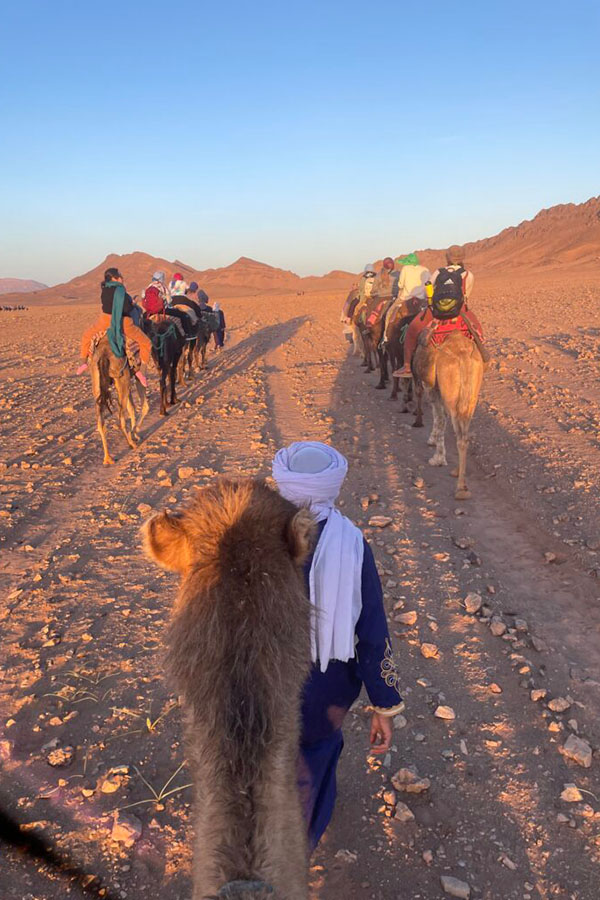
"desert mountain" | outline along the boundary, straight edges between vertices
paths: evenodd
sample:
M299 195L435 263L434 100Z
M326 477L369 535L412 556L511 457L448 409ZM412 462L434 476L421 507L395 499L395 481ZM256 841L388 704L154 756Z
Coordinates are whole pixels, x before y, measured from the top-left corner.
M506 268L513 272L537 274L559 269L577 268L581 272L600 268L600 195L580 204L561 204L541 211L532 219L505 229L495 236L464 244L465 258L470 266L481 275L497 274L499 269ZM444 259L444 250L428 250L418 253L422 262L434 270Z
M244 257L225 267L204 270L199 270L179 260L170 261L141 252L121 255L111 254L92 270L65 283L54 286L36 294L35 301L43 303L82 302L98 300L99 286L106 268L116 266L123 273L128 290L134 294L139 294L149 282L155 270L165 271L168 280L176 272L180 272L188 282L194 280L213 298L289 292L346 290L354 277L351 273L336 271L324 276L301 277L290 271L284 270Z
M497 274L504 268L512 275L534 275L572 268L579 272L600 269L600 196L581 204L562 204L541 211L533 219L505 229L493 237L465 244L465 259L480 277ZM80 302L96 300L103 271L110 266L117 266L123 272L129 292L140 294L156 269L164 270L168 278L179 270L187 281L196 280L211 297L249 296L268 293L328 291L346 291L357 277L350 273L336 270L322 276L301 277L291 271L278 268L244 257L225 267L199 270L179 260L171 261L140 252L122 255L111 254L94 269L65 283L49 288L23 288L20 284L37 284L33 282L20 282L18 291L35 290L35 301L43 303ZM433 270L444 260L444 249L420 251L421 261ZM13 282L18 280L4 279L0 283Z
M0 294L17 293L28 293L47 289L47 285L33 280L16 278L0 278Z

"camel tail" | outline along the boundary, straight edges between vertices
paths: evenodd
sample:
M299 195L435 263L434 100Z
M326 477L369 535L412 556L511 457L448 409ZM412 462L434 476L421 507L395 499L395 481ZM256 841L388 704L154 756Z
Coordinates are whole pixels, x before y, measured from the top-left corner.
M96 360L99 376L99 389L98 396L96 400L100 414L107 410L112 412L112 406L110 390L111 381L110 376L110 360L104 353Z

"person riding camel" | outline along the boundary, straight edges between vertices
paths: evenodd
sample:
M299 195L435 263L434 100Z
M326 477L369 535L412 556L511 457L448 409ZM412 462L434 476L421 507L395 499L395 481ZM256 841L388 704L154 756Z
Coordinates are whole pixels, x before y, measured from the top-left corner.
M159 270L153 274L151 282L142 293L142 302L147 316L151 317L155 315L166 315L179 319L186 340L193 340L195 336L193 325L189 316L182 310L177 309L171 306L171 297L166 285L165 273ZM179 280L184 281L180 276Z
M122 276L117 267L111 267L104 271L104 278L101 284L101 300L102 312L96 322L85 331L81 340L80 354L82 362L76 372L81 375L88 367L88 359L93 338L99 332L107 331L113 352L120 351L116 354L123 357L122 336L138 344L142 366L135 374L144 387L147 387L146 368L151 356L152 346L151 341L141 329L135 326L131 317L133 305L132 297L125 290Z
M402 257L397 257L396 262L400 267L396 299L387 312L384 334L384 342L389 339L390 328L398 317L405 313L409 308L415 311L426 304L426 292L425 285L431 278L429 270L424 266L420 265L417 253L412 253Z
M450 313L456 308L456 316L461 315L469 323L481 338L483 330L475 313L468 309L466 303L472 292L474 281L474 274L464 267L464 250L455 244L446 251L447 266L438 268L432 275L429 302L423 313L416 315L407 330L404 343L404 364L402 368L393 373L393 377L412 378L411 361L420 333L437 318L444 318L443 308L445 303ZM437 305L440 311L436 313Z
M377 275L373 291L380 299L391 301L397 297L399 288L399 280L400 272L395 266L394 260L390 256L383 259L382 267Z
M197 300L198 286L197 282L192 281L186 289L184 294L177 294L175 302L179 306L185 306L189 308L194 312L198 319L201 317L203 309Z
M181 273L178 272L173 274L169 287L169 291L171 298L178 296L184 296L187 290L188 286Z

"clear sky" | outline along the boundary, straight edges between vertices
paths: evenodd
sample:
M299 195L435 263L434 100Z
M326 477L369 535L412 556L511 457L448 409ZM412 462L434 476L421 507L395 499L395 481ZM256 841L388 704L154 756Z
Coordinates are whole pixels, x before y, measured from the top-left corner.
M580 202L600 192L600 4L595 0L486 0L415 2L279 0L275 2L115 0L20 0L3 5L0 65L0 275L59 282L94 267L110 252L141 250L202 268L227 264L242 254L307 275L341 267L355 271L381 255L485 237L559 202Z

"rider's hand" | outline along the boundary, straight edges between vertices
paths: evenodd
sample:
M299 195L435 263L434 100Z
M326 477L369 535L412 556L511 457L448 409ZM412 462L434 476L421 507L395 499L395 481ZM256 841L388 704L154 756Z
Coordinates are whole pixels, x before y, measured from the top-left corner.
M374 712L371 721L370 736L371 752L375 754L382 754L388 751L391 745L393 733L393 723L391 717L382 716L381 714Z

